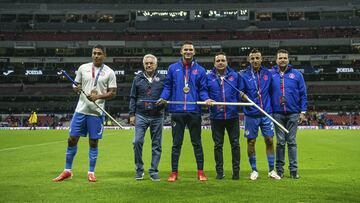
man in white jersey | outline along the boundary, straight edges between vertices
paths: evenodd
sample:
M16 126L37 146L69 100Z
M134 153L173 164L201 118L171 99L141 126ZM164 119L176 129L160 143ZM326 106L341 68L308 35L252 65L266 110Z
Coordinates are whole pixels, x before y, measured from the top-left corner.
M74 157L77 151L77 144L80 136L86 137L89 133L89 159L88 182L96 182L96 178L94 174L94 170L98 154L98 139L102 139L103 125L103 112L92 102L95 102L104 109L105 104L105 100L111 99L116 96L116 86L117 88L116 77L114 71L106 65L103 62L106 56L105 48L101 45L95 45L92 50L92 62L81 65L77 71L75 80L78 85L73 86L74 91L80 95L78 103L70 125L70 129L68 141L68 146L66 152L66 163L64 171L57 177L52 180L55 182L59 182L64 180L73 176L73 174L71 170ZM87 95L81 94L81 88Z

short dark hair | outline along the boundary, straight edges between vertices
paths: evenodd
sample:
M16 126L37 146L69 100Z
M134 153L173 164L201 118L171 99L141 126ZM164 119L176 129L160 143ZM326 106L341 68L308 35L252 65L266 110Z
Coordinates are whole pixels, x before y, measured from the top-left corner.
M255 53L260 53L261 55L261 53L258 49L254 48L250 51L249 55Z
M181 48L185 45L194 45L192 41L186 41L182 43Z
M95 48L100 49L102 50L104 54L106 54L106 50L105 46L98 44L97 44L91 49L97 49Z
M219 55L223 55L226 56L226 53L224 52L217 52L215 55L215 57Z
M278 50L276 55L281 54L279 53L289 54L287 50L283 49L280 49Z
M226 53L224 52L217 52L214 57L214 62L216 57L216 56L223 55L226 57Z

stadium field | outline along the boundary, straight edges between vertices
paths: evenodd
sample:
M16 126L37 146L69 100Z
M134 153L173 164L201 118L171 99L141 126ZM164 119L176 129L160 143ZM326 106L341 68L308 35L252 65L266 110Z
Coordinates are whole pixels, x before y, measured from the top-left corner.
M96 171L98 182L90 184L87 180L88 156L88 140L83 138L79 141L79 149L74 161L73 169L74 175L73 179L58 183L50 181L62 171L64 166L67 131L57 130L38 130L34 131L22 130L1 130L0 135L0 155L1 159L0 202L90 202L94 201L109 202L360 202L360 196L360 131L352 130L301 130L298 134L299 162L299 173L302 179L296 180L290 180L288 172L283 180L277 181L267 178L267 165L263 137L259 138L256 146L258 167L260 176L256 182L248 179L250 171L246 153L246 141L241 135L241 166L240 181L231 181L231 163L230 146L227 138L224 145L225 179L220 181L215 179L213 148L213 143L210 130L203 130L203 142L205 157L205 172L210 179L206 182L199 182L196 178L196 167L194 155L188 133L186 133L179 165L179 181L170 184L166 180L170 172L171 136L171 130L164 130L163 141L163 152L159 170L161 182L152 182L146 172L144 181L134 181L134 170L132 144L133 130L106 130L103 138L100 142L99 156ZM151 154L150 139L147 133L144 149L144 159L146 171L149 166Z

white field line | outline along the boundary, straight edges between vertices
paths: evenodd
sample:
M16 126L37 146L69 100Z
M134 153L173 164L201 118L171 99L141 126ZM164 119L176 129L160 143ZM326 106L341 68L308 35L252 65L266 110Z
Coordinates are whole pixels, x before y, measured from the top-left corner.
M66 142L68 140L64 140L60 141L50 142L37 144L29 145L25 145L17 147L13 147L9 148L0 149L0 152L7 151L15 150L20 149L32 147L34 147L48 145L56 143Z
M17 147L13 147L0 149L0 152L15 150L26 148L28 148L40 146L55 144L56 143L67 142L67 138L66 140L56 141L43 143L30 145L25 145ZM115 134L108 134L105 136L113 135Z

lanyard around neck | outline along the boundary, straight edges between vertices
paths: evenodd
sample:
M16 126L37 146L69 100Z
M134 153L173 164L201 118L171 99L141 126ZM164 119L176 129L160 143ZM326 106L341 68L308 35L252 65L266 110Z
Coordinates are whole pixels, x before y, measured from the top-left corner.
M285 96L285 73L288 69L288 66L287 66L284 71L283 73L280 69L280 67L279 67L280 83L280 87L282 94L282 96Z
M104 66L102 63L102 67L101 65L100 69L97 74L95 78L95 67L93 63L92 68L92 79L94 80L95 79L94 83L94 87L96 87L100 74Z
M184 64L183 63L184 67L183 69L184 75L184 84L187 88L188 87L191 80L190 81L189 74L191 74L191 70L193 65L193 62L190 63Z
M251 70L251 71L254 84L256 89L257 95L259 99L261 108L263 108L262 98L261 91L261 80L260 67L259 70L257 72L257 82L256 79L254 72L252 67Z
M258 81L256 81L256 79L253 68L251 68L251 72L254 84L255 87L257 92L259 92L261 87L260 86L260 75L261 77L260 71L260 67L257 73L258 79Z
M282 94L282 96L285 96L285 84L284 81L285 83L284 79L285 81L284 77L284 73L280 73L280 87Z

